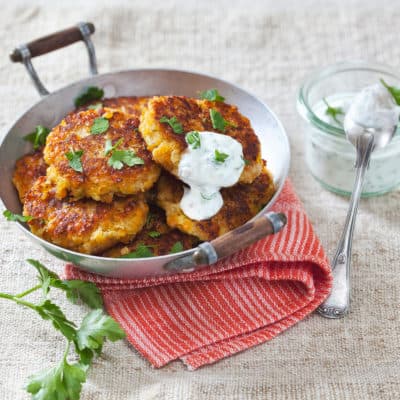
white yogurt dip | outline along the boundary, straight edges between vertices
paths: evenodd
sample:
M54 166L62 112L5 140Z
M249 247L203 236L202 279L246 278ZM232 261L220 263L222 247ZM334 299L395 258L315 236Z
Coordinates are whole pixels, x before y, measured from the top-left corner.
M204 220L212 217L220 210L223 205L223 199L220 192L220 188L233 186L239 179L245 165L242 146L238 141L226 135L213 132L203 131L205 132L198 132L199 143L196 145L189 144L182 156L178 168L178 175L181 180L189 186L189 188L185 187L183 196L180 203L180 206L185 215L194 220Z
M358 124L365 127L372 128L391 130L393 126L397 125L399 121L400 109L395 102L392 95L386 87L379 83L367 87L362 90L356 95L352 101L349 109L346 114L349 118Z

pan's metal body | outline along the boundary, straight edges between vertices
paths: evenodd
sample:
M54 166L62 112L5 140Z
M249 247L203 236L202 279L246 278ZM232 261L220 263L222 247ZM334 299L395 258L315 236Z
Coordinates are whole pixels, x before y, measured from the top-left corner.
M207 75L185 71L161 69L139 69L95 75L47 95L22 115L5 135L0 146L0 174L1 178L0 197L7 209L21 214L21 205L16 191L12 183L12 176L16 159L31 151L31 145L21 138L28 133L38 124L53 128L69 112L74 108L73 99L88 86L96 86L104 88L106 97L125 96L180 95L196 97L199 91L210 88L216 88L226 98L226 102L238 106L240 112L249 118L261 144L263 158L268 161L268 166L273 175L278 190L272 199L260 213L264 213L275 201L287 177L290 161L290 151L288 139L282 124L268 106L244 90L228 82ZM120 278L139 278L171 273L164 268L165 264L190 251L175 254L141 259L116 259L80 254L54 245L32 234L26 225L18 223L20 229L26 235L56 257L75 264L87 271Z

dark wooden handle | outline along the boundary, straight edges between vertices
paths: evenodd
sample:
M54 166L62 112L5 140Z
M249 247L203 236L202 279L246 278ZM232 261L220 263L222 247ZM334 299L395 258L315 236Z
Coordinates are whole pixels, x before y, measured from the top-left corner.
M218 256L218 259L228 256L244 248L268 235L275 233L286 224L286 217L282 214L275 214L276 218L280 218L279 223L279 227L274 226L270 219L265 215L263 215L253 221L249 222L242 226L212 241L211 244L214 248Z
M74 43L83 39L82 34L79 27L75 26L49 35L35 40L26 44L29 50L32 58L38 56L42 55L47 53L64 47ZM14 50L10 55L10 59L14 62L22 62L22 57L20 52L18 49L14 49ZM95 28L93 23L87 23L87 25L91 34L95 33Z

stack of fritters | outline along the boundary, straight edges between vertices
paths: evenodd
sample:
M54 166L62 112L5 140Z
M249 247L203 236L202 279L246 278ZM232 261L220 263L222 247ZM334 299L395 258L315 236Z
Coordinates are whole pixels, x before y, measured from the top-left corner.
M260 144L247 118L241 115L235 107L224 103L173 96L149 97L124 97L108 99L81 107L67 115L49 134L44 148L23 157L17 161L13 179L23 206L23 215L33 217L28 223L33 233L57 245L83 253L115 257L161 255L194 247L200 241L211 240L233 229L251 219L272 196L275 191L273 181L261 157ZM220 190L225 204L214 217L203 221L194 221L184 215L179 205L183 192L183 183L176 178L180 159L187 146L184 133L191 131L214 131L210 117L210 109L217 110L229 124L223 133L241 142L246 165L237 185ZM109 162L112 153L106 151L106 142L111 146L128 150L143 161L135 165L121 164L118 169ZM176 118L183 126L183 134L176 134L169 124L160 122L161 117ZM80 168L72 168L66 153L80 152ZM107 119L107 129L100 133L94 133L92 128L98 118ZM145 254L137 250L144 247L148 250Z

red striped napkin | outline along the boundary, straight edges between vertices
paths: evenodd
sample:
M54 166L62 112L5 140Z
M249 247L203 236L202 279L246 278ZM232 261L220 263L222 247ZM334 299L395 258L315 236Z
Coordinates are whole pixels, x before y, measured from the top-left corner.
M107 311L118 321L126 332L129 342L157 368L179 358L192 370L269 340L307 316L327 297L331 287L332 279L329 264L320 243L290 182L286 182L283 190L272 210L284 212L288 218L288 224L280 233L270 236L208 268L192 273L137 280L123 280L104 277L84 272L71 265L66 266L65 274L67 279L80 279L95 282L101 290Z

